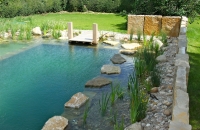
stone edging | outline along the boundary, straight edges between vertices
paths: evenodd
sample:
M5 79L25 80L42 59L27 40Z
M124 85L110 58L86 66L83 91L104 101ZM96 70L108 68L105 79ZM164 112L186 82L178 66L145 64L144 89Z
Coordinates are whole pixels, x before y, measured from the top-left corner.
M192 127L189 123L189 97L187 91L188 78L190 66L189 63L189 57L187 53L186 54L187 46L187 37L186 35L188 18L183 16L182 18L179 36L178 39L178 52L176 55L175 63L176 69L176 74L174 90L173 100L172 117L172 121L171 121L169 126L169 130L191 130L192 128Z

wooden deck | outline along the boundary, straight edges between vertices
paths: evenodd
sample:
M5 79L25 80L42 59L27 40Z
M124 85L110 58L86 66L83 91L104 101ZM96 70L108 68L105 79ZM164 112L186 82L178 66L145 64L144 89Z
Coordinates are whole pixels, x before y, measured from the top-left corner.
M71 39L69 39L69 43L74 42L84 43L88 43L92 44L93 42L92 34L90 33L86 34L81 34Z

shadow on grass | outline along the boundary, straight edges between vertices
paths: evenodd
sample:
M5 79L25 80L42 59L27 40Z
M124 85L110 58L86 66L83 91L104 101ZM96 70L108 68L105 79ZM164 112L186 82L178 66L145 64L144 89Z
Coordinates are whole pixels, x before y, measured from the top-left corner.
M113 27L117 28L117 29L122 31L125 32L127 31L127 27L126 23L122 23L118 24L112 24Z
M189 104L190 122L191 126L192 124L193 130L200 130L200 118L199 113L200 115L200 108L199 110L200 104L200 72L200 61L199 56L200 58L200 52L198 53L188 53L190 57L190 69L188 85L188 91L190 100ZM195 46L191 45L189 46L193 46L193 47Z

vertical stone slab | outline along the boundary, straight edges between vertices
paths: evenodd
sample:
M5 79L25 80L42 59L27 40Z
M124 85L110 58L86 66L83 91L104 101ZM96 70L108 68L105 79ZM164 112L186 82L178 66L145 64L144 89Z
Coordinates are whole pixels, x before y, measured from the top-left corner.
M98 24L94 23L93 24L93 44L98 44Z
M166 35L173 37L177 37L179 36L180 28L181 21L181 17L177 16L163 16L162 19L162 30L168 34Z
M155 32L155 34L159 34L161 29L162 16L160 15L145 15L144 24L144 34L149 35L150 35Z
M139 31L142 33L143 33L144 23L144 15L128 15L128 32L126 33L130 34L133 30L133 34L137 34L138 30Z
M74 23L70 22L68 24L68 39L72 39L73 37L73 24Z

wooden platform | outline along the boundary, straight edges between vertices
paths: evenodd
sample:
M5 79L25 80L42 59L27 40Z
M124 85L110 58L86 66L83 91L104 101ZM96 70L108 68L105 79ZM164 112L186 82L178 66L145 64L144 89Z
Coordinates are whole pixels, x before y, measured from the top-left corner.
M69 39L69 43L74 42L84 43L88 43L92 44L93 42L92 34L88 33L90 34L81 34L71 39Z

